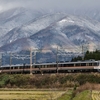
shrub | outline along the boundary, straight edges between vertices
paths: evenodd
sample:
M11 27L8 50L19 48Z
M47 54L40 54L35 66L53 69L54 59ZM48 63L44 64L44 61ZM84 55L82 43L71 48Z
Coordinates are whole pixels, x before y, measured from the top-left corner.
M8 84L9 80L9 75L5 74L1 74L3 75L0 75L0 87L4 87Z

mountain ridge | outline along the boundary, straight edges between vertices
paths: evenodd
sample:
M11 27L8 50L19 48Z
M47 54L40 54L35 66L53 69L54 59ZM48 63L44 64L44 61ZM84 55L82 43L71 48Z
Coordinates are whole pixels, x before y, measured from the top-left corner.
M77 16L69 15L65 13L61 13L45 14L44 15L42 11L37 17L37 15L33 18L28 19L30 17L25 17L27 20L23 23L22 19L21 25L18 21L18 23L16 23L20 25L16 26L16 25L12 27L13 28L9 30L7 29L3 35L0 36L0 51L19 51L24 49L29 48L45 49L45 48L54 49L54 47L67 47L70 49L66 51L69 51L74 52L74 47L77 47L83 44L90 43L94 43L96 47L99 41L100 43L100 22L97 20L93 20L90 18L88 19L83 17ZM15 16L16 14L19 19L21 18L20 16L24 17L23 14L21 14L26 12L26 11L23 7L20 12L20 7L18 11L14 9L12 12L14 13L10 19L15 21L16 17L15 19L14 14ZM9 21L6 21L8 22L4 24L4 27L1 22L0 24L0 28L2 29L2 27L5 28L11 24L8 23L12 23ZM1 34L2 34L2 30L1 29ZM27 15L31 17L33 16ZM14 12L15 10L15 14ZM2 18L0 17L1 18L0 21ZM25 44L26 42L26 46ZM15 47L16 45L16 49ZM9 14L8 15L9 17ZM13 23L13 21L12 22Z

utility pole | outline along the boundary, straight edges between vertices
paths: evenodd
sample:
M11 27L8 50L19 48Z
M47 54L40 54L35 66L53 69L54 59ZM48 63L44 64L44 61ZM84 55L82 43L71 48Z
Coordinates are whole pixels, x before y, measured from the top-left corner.
M0 68L2 65L2 53L0 53ZM0 73L2 72L1 70Z
M10 53L10 73L11 75L11 71L12 59L12 53Z
M36 62L36 51L34 51L34 65Z
M24 73L25 61L24 63L25 58L23 57L22 56L23 64L23 69L22 73L24 74Z
M0 58L0 68L2 65L2 58Z
M82 46L82 60L84 60L84 56L83 45Z
M57 49L56 58L57 68L56 69L58 74L58 47L57 45Z
M0 68L2 65L2 53L0 53Z
M30 75L32 75L32 49L30 49Z

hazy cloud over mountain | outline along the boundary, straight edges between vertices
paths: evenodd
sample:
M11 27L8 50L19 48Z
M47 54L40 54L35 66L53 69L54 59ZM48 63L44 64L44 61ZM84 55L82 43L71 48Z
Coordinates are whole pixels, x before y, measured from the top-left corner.
M2 10L9 9L9 8L21 6L22 7L30 7L35 9L39 9L54 10L52 9L59 10L64 10L68 9L66 10L81 9L88 9L99 8L100 4L100 0L0 0L0 10Z

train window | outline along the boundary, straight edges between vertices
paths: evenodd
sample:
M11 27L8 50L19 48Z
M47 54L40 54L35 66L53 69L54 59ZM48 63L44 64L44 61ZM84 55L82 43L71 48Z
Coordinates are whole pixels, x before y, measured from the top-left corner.
M60 68L61 66L62 68L61 64L58 64Z
M42 68L45 68L45 64L44 67Z
M44 66L45 65L40 66L43 68Z
M59 67L63 67L63 64L59 64Z
M53 66L56 67L56 65Z
M25 66L25 68L28 68L28 66Z
M27 68L27 66L24 66L24 68Z
M47 68L49 68L49 65L47 65Z
M48 65L49 68L53 66L49 65Z
M53 65L47 65L47 68L49 68L53 67Z
M30 68L30 66L26 66L26 68Z
M54 66L52 65L50 65L50 68Z
M35 68L35 66L32 66L32 68Z
M75 66L80 66L80 63L76 63L78 64L75 64Z
M86 66L86 63L81 63L81 66Z
M100 64L98 63L93 63L92 65L94 66L98 66Z
M89 63L89 66L92 66L92 63Z
M43 68L45 68L45 65L43 65Z
M21 65L19 68L22 69Z
M38 66L33 66L33 68L38 68Z
M40 68L42 67L38 65L33 68Z
M52 66L55 67L55 65Z
M54 65L51 65L51 67L54 67Z
M40 65L39 68L42 68L42 65Z
M63 64L59 64L59 67L63 67Z
M45 68L47 68L47 65L45 65Z
M17 69L17 67L14 67L14 69Z
M71 65L69 64L62 64L62 67L69 67Z
M9 67L5 67L5 69L9 69Z
M89 66L89 63L86 63L86 66Z
M67 67L69 65L65 64L62 64L62 67Z
M68 65L66 64L62 64L62 67L66 67Z
M69 67L69 64L64 64L64 67Z
M74 64L70 64L67 66L72 67L74 66Z

